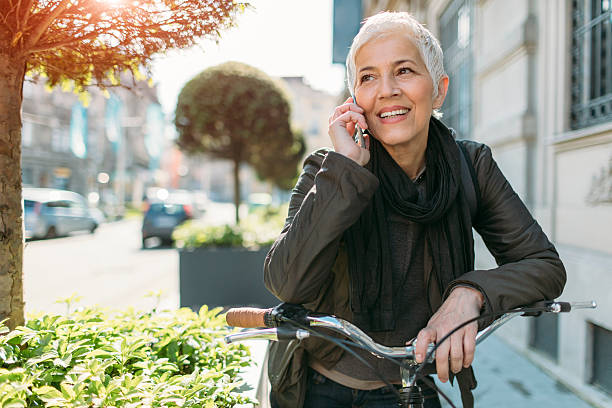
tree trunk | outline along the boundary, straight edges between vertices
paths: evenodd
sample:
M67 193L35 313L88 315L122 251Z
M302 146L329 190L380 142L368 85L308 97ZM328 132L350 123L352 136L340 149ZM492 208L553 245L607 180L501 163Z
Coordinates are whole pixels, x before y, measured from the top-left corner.
M17 60L12 56L0 53L0 320L9 319L6 323L11 329L24 323L23 279L23 228L22 217L23 211L21 199L22 195L21 162L21 116L22 90L25 72L25 60Z
M239 175L240 165L240 161L236 160L234 162L234 193L235 215L235 220L237 225L239 222L239 209L241 200L240 193L240 184Z

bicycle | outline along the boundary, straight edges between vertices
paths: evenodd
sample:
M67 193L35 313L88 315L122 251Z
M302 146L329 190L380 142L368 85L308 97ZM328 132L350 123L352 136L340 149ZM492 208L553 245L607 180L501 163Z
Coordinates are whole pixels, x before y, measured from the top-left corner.
M429 344L424 362L420 364L416 363L414 352L415 348L414 343L406 346L390 347L378 344L360 329L348 321L329 315L314 313L307 310L300 305L282 303L274 308L266 309L251 308L247 307L230 309L226 314L226 321L229 326L245 328L249 330L227 335L224 340L228 343L250 339L261 339L274 341L291 340L302 340L311 336L321 337L333 342L354 356L377 374L382 381L396 393L399 408L423 408L424 400L423 392L416 381L420 379L433 388L454 408L452 401L442 392L423 373L424 367L434 362L436 348L456 331L474 321L494 317L495 319L490 325L478 333L476 337L477 346L501 326L517 316L539 316L542 312L554 313L569 312L574 309L592 309L598 307L594 301L582 302L541 301L529 306L507 310L491 315L482 315L461 324L455 328L436 344ZM375 369L352 350L349 346L365 349L376 356L395 362L400 368L402 387L398 390L377 373ZM340 334L349 340L344 340L324 334L320 329L327 329ZM253 330L262 327L266 328Z

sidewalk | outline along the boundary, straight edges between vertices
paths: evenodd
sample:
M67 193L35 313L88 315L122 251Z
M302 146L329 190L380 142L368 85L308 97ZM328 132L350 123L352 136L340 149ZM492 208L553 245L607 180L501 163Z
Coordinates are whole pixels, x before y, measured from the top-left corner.
M478 386L474 392L475 400L475 406L479 408L505 408L528 407L544 408L548 407L561 408L593 408L593 406L582 400L563 385L549 376L522 355L516 352L494 334L478 346L474 368L478 382ZM246 393L253 398L257 393L266 347L266 341L250 341L250 345L253 359L258 364L248 368L244 376L250 390ZM441 390L449 397L455 406L462 407L458 387L452 387L448 382L444 384L436 381ZM443 401L442 407L449 408L449 404ZM262 404L261 408L268 408L267 404Z
M493 407L498 408L525 407L584 408L594 407L578 397L562 384L549 376L525 357L515 351L494 334L477 347L476 358L473 365L478 385L474 392L476 407ZM462 405L458 388L437 382L443 392L447 394L458 408ZM443 407L451 406L443 403Z

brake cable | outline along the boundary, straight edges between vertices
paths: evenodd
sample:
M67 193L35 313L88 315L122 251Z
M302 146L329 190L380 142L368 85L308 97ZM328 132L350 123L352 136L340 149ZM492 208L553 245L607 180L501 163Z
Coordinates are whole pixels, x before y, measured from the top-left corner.
M350 340L340 339L318 332L310 327L292 319L284 317L283 320L293 324L299 328L306 330L316 337L322 338L335 344L351 354L372 371L386 386L390 388L400 402L401 400L401 395L394 385L388 382L380 372L348 346L358 347L371 353L384 358L403 368L407 368L404 363L394 358L384 355L380 355L374 350L368 346L360 344ZM437 392L450 404L451 408L456 408L456 407L447 395L445 395L433 381L426 376L421 376L421 380L431 387Z
M430 359L439 346L453 334L462 328L469 324L482 319L495 318L505 314L514 313L523 313L527 316L538 316L543 312L549 312L547 306L541 306L539 307L526 307L503 310L499 312L493 312L477 316L462 323L453 329L439 340L427 354L423 361L425 362ZM425 367L425 363L423 363L417 368L412 384L412 387L418 378L426 378L422 373L423 368Z
M427 362L440 345L449 338L457 331L469 324L482 319L496 318L505 314L516 313L522 313L526 316L538 316L543 312L550 312L569 311L569 309L563 310L566 306L562 305L560 310L552 310L545 304L544 306L534 307L522 307L493 312L477 316L462 323L453 329L439 340L427 354L423 362L415 371L413 380L410 386L414 386L419 379L435 390L450 404L452 408L456 408L452 401L440 390L438 386L422 372ZM353 341L336 338L319 332L306 325L291 318L283 316L276 316L275 318L294 325L309 332L313 335L331 342L349 353L373 372L385 385L389 387L399 400L401 400L400 392L392 384L387 381L381 373L348 346L357 347L388 360L401 367L406 368L404 363L396 359L383 354L379 354L367 345L357 343Z

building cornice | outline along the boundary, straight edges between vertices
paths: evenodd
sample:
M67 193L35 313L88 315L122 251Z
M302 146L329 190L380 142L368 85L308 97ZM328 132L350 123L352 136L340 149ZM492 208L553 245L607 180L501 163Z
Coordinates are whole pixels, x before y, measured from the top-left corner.
M559 152L606 144L612 144L612 122L608 122L581 129L561 133L552 136L548 141L549 144L554 146L555 151Z

